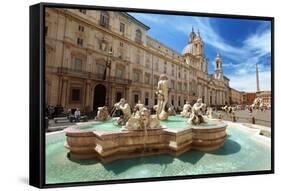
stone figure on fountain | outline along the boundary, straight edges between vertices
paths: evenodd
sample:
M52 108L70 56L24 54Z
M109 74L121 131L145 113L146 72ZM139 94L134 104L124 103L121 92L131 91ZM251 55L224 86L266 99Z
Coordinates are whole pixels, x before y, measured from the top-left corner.
M139 110L138 115L131 116L127 122L125 126L126 129L131 130L146 130L151 129L160 128L160 123L156 116L154 115L150 115L150 113L148 109L144 107L143 107Z
M122 114L117 120L118 125L125 125L127 121L128 121L131 116L131 110L130 106L126 101L124 98L121 98L119 102L115 104L114 105L114 106L117 110L121 110L122 112Z
M134 110L133 113L134 111L133 115L135 116L139 115L137 116L140 116L140 111L143 107L144 109L144 103L143 105L139 99L138 102L135 106L133 110Z
M203 113L204 107L206 106L202 103L202 99L200 98L198 98L197 102L194 104L192 108L192 112L190 116L189 122L193 125L197 125L204 122Z
M254 99L252 106L251 104L252 111L254 109L262 110L265 109L265 105L262 98L258 97L256 99L255 97L255 101Z
M159 120L167 120L169 115L167 111L166 112L166 108L168 101L168 79L166 75L164 74L162 74L158 83L156 94L157 96L157 105L153 107L156 111L156 115Z
M183 111L179 114L183 117L185 117L189 118L191 114L192 107L187 100L183 107Z
M213 111L212 107L208 107L207 110L207 112L206 113L209 119L213 119ZM219 112L219 114L220 114L220 113Z
M102 106L104 107L98 107L98 110L97 115L95 119L99 121L105 121L109 119L109 114L108 110L106 106Z
M169 116L175 116L176 114L176 113L175 109L173 105L172 105L168 108L168 112Z

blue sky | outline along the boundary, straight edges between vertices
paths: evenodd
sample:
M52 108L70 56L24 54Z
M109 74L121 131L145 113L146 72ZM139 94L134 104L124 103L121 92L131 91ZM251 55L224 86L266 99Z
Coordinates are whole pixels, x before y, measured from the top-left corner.
M230 86L238 90L250 92L256 91L256 85L255 66L257 62L259 66L260 88L262 90L271 90L271 24L269 21L253 20L237 19L217 18L169 15L135 13L128 13L145 24L150 27L150 29L147 34L180 53L186 45L188 41L188 36L193 27L196 33L199 30L205 44L205 54L209 61L209 65L208 67L209 73L213 73L214 69L214 60L217 53L221 54L223 62L223 69L224 75L230 79Z

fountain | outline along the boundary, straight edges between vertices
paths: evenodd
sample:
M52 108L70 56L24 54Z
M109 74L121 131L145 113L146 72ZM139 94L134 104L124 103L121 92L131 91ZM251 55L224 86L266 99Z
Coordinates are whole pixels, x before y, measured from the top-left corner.
M66 140L65 147L69 149L69 157L73 159L83 159L96 158L105 163L120 159L125 159L152 155L167 154L174 156L178 156L192 149L203 151L211 151L220 148L224 143L226 136L226 124L216 120L204 120L203 116L206 106L202 101L202 99L198 99L196 103L192 106L189 123L180 121L186 121L186 117L172 116L168 120L169 114L166 110L168 101L168 86L167 81L168 79L166 75L161 75L156 94L158 99L158 103L155 107L156 111L156 115L151 115L148 109L139 101L134 108L133 114L131 114L130 106L123 97L115 106L114 110L121 110L123 114L116 120L120 128L113 125L113 122L106 122L114 131L110 131L85 129L82 125L69 127L65 130ZM186 105L183 112L190 108ZM96 122L93 126L99 126ZM98 122L102 124L105 122Z

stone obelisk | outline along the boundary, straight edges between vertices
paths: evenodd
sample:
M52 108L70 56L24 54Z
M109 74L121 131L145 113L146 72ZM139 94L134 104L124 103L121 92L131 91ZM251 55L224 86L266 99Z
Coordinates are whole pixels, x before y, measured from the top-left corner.
M261 91L260 90L259 81L259 77L258 64L256 64L256 81L257 85L256 83L257 87L257 92Z

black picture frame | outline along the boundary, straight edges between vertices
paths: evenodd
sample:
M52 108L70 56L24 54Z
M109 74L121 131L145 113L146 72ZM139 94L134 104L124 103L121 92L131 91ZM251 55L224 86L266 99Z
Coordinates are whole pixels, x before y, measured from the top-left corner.
M29 184L36 187L41 188L66 187L71 186L78 186L123 183L139 182L156 181L163 181L183 179L207 178L216 177L241 176L248 175L269 174L274 173L274 140L275 136L274 131L274 17L267 17L243 15L222 14L189 12L160 10L144 9L131 8L111 7L84 5L65 4L53 3L40 3L35 5L30 6L30 58L30 76L29 80L30 88L30 100L29 112L30 116L29 143ZM240 172L197 175L180 176L145 178L135 179L113 180L69 183L47 184L45 182L45 118L44 114L45 98L45 36L44 32L45 20L45 8L70 8L96 10L120 11L127 12L152 13L195 16L202 16L224 18L233 18L253 20L265 20L271 22L271 105L271 169L262 171Z

